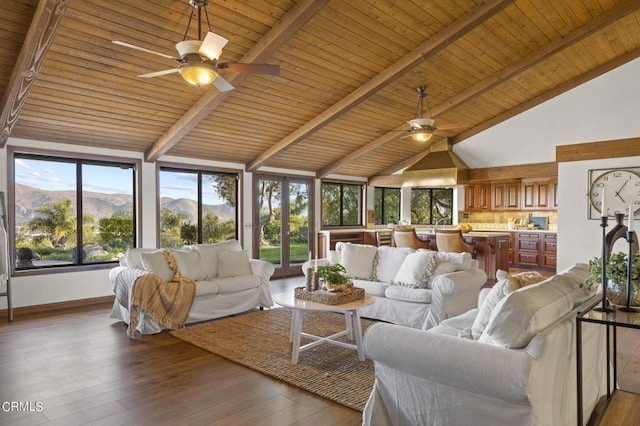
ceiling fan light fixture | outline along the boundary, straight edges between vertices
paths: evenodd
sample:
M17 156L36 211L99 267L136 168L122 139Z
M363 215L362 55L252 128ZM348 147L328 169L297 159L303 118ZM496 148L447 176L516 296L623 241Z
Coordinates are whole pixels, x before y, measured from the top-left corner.
M217 74L213 66L208 63L198 63L188 62L180 65L178 69L184 80L193 85L198 87L212 84L217 76Z
M217 34L212 32L208 32L199 48L198 52L199 54L208 58L211 60L218 60L222 53L222 50L227 43L228 43L228 39Z
M411 133L411 137L414 141L419 142L426 142L432 137L432 133L430 131L424 130L419 130Z

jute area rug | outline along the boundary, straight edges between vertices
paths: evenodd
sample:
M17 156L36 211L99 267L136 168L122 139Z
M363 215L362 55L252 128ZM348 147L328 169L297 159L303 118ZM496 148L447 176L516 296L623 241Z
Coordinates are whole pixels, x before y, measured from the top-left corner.
M359 361L356 351L324 343L301 352L297 364L291 364L291 355L292 345L289 341L291 318L291 310L282 308L254 312L229 318L196 325L172 331L170 334L193 345L237 363L355 410L362 411L371 391L374 381L374 368L371 360ZM325 312L311 312L304 315L303 331L314 335L325 336L344 330L345 323L343 314ZM374 321L362 320L363 331ZM303 337L302 344L312 341Z

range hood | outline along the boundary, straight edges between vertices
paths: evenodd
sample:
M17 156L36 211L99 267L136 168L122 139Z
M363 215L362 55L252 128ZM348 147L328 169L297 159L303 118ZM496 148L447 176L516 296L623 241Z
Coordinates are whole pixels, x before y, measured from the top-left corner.
M403 172L403 186L408 187L435 186L447 186L468 184L470 180L470 169L452 150L452 145L449 140L445 139L431 146L431 152Z

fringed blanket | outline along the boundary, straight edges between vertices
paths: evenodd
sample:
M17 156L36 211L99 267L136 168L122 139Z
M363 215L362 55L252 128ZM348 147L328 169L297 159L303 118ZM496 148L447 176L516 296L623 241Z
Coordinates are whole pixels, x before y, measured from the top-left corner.
M130 319L127 333L130 337L134 336L138 321L138 307L164 328L173 329L182 328L189 314L196 292L196 285L192 280L181 275L174 257L168 250L164 250L163 254L174 275L172 281L168 282L163 281L160 276L154 273L143 275L137 278L134 283L132 297L129 311Z

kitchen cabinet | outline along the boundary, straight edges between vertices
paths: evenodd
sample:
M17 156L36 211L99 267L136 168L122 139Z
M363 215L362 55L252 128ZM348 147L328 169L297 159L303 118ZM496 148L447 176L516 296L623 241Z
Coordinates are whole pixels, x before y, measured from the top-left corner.
M509 181L497 181L491 183L491 200L492 210L520 210L520 196L521 182L518 180L511 180Z
M552 203L555 203L555 197L551 198L551 192L554 191L554 181L548 180L530 180L522 180L521 193L522 191L522 204L521 208L524 210L540 210L553 209Z
M531 232L523 232L519 231L515 233L515 249L514 253L515 257L513 262L514 266L525 267L540 268L555 271L556 267L557 245L557 234L553 233Z
M488 282L496 282L496 274L498 269L508 271L509 267L509 233L499 233L489 232L483 235L463 234L463 238L468 242L473 242L475 246L476 258L479 264L479 268L485 271L488 278Z
M482 211L489 210L491 207L490 203L491 183L472 183L472 184L465 186L465 210L472 211Z

